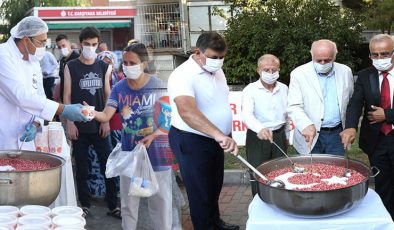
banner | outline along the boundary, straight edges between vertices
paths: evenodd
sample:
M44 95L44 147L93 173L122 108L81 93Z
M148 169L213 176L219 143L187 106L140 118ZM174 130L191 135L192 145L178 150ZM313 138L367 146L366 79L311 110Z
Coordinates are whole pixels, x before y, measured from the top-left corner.
M242 122L241 112L242 102L242 92L240 91L231 91L229 95L229 97L230 106L232 113L233 117L232 124L232 136L233 138L236 142L238 146L244 146L245 144L247 126Z

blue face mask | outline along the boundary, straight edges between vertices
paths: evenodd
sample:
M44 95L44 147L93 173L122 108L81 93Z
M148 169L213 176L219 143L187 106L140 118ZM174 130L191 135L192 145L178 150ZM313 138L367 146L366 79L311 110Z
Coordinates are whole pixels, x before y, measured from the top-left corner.
M331 62L325 63L327 64L322 64L315 62L313 62L314 67L317 73L321 74L325 74L329 72L333 67L333 63Z

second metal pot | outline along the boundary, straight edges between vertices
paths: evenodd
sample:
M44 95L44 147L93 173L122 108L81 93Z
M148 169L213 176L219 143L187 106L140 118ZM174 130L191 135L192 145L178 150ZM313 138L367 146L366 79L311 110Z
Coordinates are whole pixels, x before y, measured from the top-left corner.
M324 191L300 191L283 189L272 187L263 183L259 183L259 197L271 206L284 212L291 215L310 218L322 217L336 215L347 211L356 206L363 199L367 192L369 178L377 175L379 172L372 176L371 168L361 162L354 160L349 160L349 168L359 172L366 178L362 182L346 188ZM256 169L267 176L269 172L289 166L288 159L284 158L279 158L264 163ZM347 161L344 157L331 155L319 154L314 154L313 159L314 163L332 164L345 167ZM295 163L306 164L310 163L310 157L304 155L291 158ZM254 175L257 180L259 179Z

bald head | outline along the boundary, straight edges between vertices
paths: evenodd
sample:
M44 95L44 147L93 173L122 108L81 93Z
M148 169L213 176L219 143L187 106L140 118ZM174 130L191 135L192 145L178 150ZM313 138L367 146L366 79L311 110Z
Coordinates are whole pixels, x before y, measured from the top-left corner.
M335 61L337 51L338 53L336 43L326 39L321 39L323 40L318 40L313 42L310 51L312 56L312 60L318 63L323 64Z

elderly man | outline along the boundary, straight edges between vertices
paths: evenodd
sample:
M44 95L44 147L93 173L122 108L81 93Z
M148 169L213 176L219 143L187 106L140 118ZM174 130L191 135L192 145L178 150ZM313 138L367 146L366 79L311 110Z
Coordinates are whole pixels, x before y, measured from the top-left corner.
M282 149L286 150L286 137L285 130L288 87L284 84L277 81L279 75L280 61L276 56L269 54L265 54L259 58L258 63L257 72L261 78L255 82L251 83L243 90L242 107L242 114L243 120L247 127L246 146L246 155L249 163L256 167L263 162L283 155L278 148L272 145L270 141L275 141ZM253 178L251 172L251 181L252 195L254 196L258 190L258 184Z
M355 87L354 93L349 102L347 109L345 130L341 133L344 147L347 147L356 137L356 132L362 111L364 112L360 130L359 146L368 155L371 166L375 166L381 171L375 178L375 189L382 199L385 206L393 218L394 216L394 151L394 138L393 125L394 121L393 98L394 74L394 58L393 54L394 48L394 39L390 35L384 34L373 36L369 44L370 56L373 66L359 72Z
M235 229L240 227L224 223L220 218L218 201L223 182L224 166L224 155L223 151L237 154L238 150L235 141L230 137L232 118L228 98L229 90L224 73L221 69L227 49L225 41L217 32L202 33L197 40L195 53L184 63L173 71L169 78L168 89L172 111L172 126L169 133L169 139L171 147L179 163L181 174L187 191L193 225L195 230Z
M322 153L343 155L344 151L339 134L342 131L345 124L345 113L348 102L353 92L353 78L351 70L348 66L335 62L337 51L336 44L329 40L320 40L313 42L311 49L312 61L296 68L291 73L288 100L288 114L293 121L296 128L294 136L294 146L298 153L304 154L311 153Z
M82 104L65 105L57 103L46 98L43 87L43 83L41 70L39 62L44 57L48 28L45 22L37 17L32 16L22 19L11 31L11 36L6 43L0 44L0 102L3 112L0 122L0 149L17 149L23 140L30 143L23 145L24 149L35 150L33 140L42 123L39 118L47 120L52 120L55 114L60 115L68 119L76 121L85 121L87 120L81 111Z

